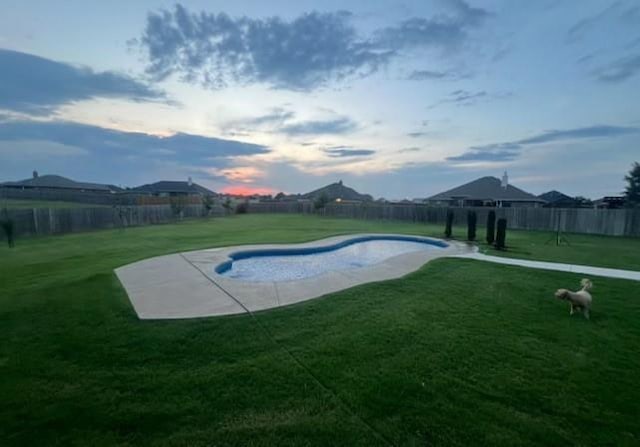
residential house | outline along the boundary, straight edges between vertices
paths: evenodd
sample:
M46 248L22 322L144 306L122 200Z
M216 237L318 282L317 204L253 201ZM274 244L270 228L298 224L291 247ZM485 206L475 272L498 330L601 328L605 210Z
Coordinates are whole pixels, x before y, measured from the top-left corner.
M468 207L479 206L502 207L539 207L545 204L546 202L532 194L509 184L507 173L505 171L502 180L491 176L483 177L462 185L437 194L425 199L425 203L434 206L447 206Z

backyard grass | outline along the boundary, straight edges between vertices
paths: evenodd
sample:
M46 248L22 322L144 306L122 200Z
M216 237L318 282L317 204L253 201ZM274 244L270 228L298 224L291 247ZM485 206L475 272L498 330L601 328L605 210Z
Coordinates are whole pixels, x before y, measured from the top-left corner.
M0 201L0 209L6 208L11 209L22 209L45 208L57 208L102 207L108 205L91 204L75 202L56 201L34 200L29 200L7 199L2 198Z
M15 249L0 248L0 445L351 445L638 445L640 441L640 387L636 386L640 367L640 282L595 278L593 320L569 317L567 306L551 296L557 287L575 287L581 276L456 259L437 260L402 279L365 285L294 306L243 316L174 321L139 321L113 272L115 267L162 253L233 244L272 242L296 242L352 232L393 232L440 235L443 228L413 224L332 219L292 215L248 215L167 225L18 240ZM584 252L585 263L638 270L639 239L570 237L571 246L550 251L545 233L508 232L508 243L517 256L565 261Z

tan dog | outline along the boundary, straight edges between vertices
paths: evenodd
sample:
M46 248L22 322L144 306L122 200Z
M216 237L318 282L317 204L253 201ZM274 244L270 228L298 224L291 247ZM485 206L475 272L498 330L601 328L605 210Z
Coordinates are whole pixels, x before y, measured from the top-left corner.
M565 289L558 289L555 293L556 298L569 301L570 305L570 315L573 315L574 311L581 311L585 318L589 319L589 313L592 302L592 297L589 291L592 287L592 282L587 278L581 280L582 289L576 292Z

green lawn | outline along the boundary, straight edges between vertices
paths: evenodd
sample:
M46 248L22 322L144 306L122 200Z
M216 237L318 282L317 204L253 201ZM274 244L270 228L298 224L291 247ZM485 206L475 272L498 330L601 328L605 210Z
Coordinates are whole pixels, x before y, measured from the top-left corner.
M91 204L75 202L56 201L34 200L26 200L8 199L0 198L0 209L6 208L11 209L21 209L44 208L59 208L98 207L109 206L107 205Z
M138 321L112 268L149 256L190 249L246 243L304 241L335 234L372 231L440 235L442 228L410 224L332 219L292 215L250 215L129 229L19 240L15 249L0 248L0 445L387 445L638 445L640 441L640 387L636 386L640 368L640 282L595 278L593 320L569 317L567 307L551 295L557 287L576 287L580 276L455 259L435 261L403 279L365 285L295 306L244 316L175 321ZM544 244L548 234L509 232L508 241L518 256L560 259L577 256L591 264L611 265L621 256L637 268L639 240L590 237L570 238L572 245L553 251Z

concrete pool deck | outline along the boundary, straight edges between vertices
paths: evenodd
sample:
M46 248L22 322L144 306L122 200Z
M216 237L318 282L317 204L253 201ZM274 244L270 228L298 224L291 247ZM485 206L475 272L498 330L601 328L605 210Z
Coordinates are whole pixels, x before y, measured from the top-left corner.
M124 287L137 314L140 319L174 319L239 314L284 306L315 298L361 284L398 278L416 270L432 259L469 253L474 249L463 243L451 241L448 247L408 253L393 257L372 266L329 272L315 277L283 282L249 282L223 276L215 272L215 267L229 259L229 255L240 250L322 247L336 244L352 238L374 236L392 236L388 234L352 234L332 237L300 244L284 244L250 245L216 248L179 253L151 258L117 268L115 272ZM426 239L435 239L421 236L415 236Z
M263 249L322 247L363 236L391 236L387 234L351 234L298 244L247 245L207 249L173 254L151 258L117 268L115 272L124 287L137 314L140 319L177 319L240 314L280 307L312 299L361 284L398 278L414 271L433 259L444 257L456 257L531 268L552 270L640 281L640 272L633 271L499 257L478 253L475 247L462 242L448 241L449 247L409 253L393 257L372 266L329 272L315 277L285 282L249 282L223 276L215 272L215 267L228 260L230 254L240 251Z

